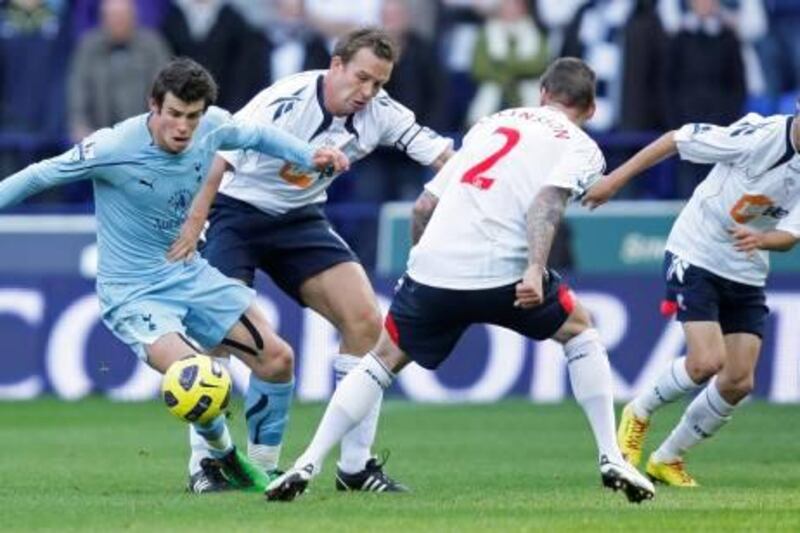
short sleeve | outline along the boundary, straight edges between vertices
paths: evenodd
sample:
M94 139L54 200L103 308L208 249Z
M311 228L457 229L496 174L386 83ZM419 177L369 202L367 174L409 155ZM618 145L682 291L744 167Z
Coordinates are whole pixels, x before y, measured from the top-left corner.
M741 168L752 167L750 174L757 174L767 170L776 162L780 160L786 150L786 141L785 136L786 120L782 117L766 119L757 114L751 113L730 126L724 127L699 123L685 125L676 132L675 139L679 153L682 159L697 163L706 164L727 163Z
M798 202L785 218L780 221L776 228L778 230L787 232L793 235L797 238L800 238L800 204Z
M425 190L426 190L438 198L442 197L452 174L451 172L445 172L444 168L436 174L433 178L424 185Z
M604 156L595 142L588 139L579 140L566 150L548 176L547 180L542 184L571 190L571 198L576 199L582 197L589 188L601 178L606 167Z

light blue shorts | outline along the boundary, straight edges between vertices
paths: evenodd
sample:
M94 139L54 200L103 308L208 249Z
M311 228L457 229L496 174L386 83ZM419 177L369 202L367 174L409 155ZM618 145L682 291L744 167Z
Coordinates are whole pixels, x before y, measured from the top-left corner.
M188 336L207 350L217 346L253 302L256 293L241 283L226 277L205 260L198 256L189 263L176 263L173 271L152 284L134 283L98 282L97 289L104 323L116 336L130 347L142 361L147 361L146 347L167 333L177 333Z

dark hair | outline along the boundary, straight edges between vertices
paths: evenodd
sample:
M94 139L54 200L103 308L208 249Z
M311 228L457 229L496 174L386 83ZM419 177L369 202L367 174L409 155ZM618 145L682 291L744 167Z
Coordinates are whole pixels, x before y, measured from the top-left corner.
M398 54L396 45L392 38L384 30L374 27L367 27L352 31L338 40L331 55L340 57L343 63L347 64L358 51L363 48L367 48L372 51L375 56L381 59L394 63L397 59Z
M151 89L151 98L155 101L159 108L162 106L165 96L169 92L182 101L188 103L204 100L204 110L216 101L218 89L216 83L211 75L203 66L191 59L184 57L180 57L172 60L163 68L158 73Z
M546 69L541 79L541 86L555 101L567 107L574 108L584 111L589 109L595 101L595 83L596 77L594 71L582 60L572 57L564 57L556 60Z

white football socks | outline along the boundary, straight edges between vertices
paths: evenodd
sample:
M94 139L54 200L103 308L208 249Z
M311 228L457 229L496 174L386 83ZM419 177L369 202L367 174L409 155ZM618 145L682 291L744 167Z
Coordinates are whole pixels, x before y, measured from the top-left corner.
M371 457L371 447L375 439L382 400L382 394L364 418L341 439L341 454L337 467L345 473L353 474L363 470L367 462ZM361 362L362 357L346 354L338 354L334 359L334 370L338 387L344 377Z
M248 441L248 458L252 463L260 468L264 472L268 472L277 469L282 447L282 444L270 445L258 444Z
M200 459L210 456L220 458L233 449L233 442L225 420L225 415L221 414L207 424L203 425L196 423L190 424L190 441L192 448L192 453L189 464L189 469L190 475L200 469Z
M312 463L314 476L320 471L325 457L330 450L334 446L354 427L361 422L382 399L383 391L391 385L394 376L371 351L361 359L360 363L344 377L335 391L313 438L309 446L297 460L294 466L300 468Z
M611 371L606 350L601 343L598 331L590 328L569 340L564 346L570 380L574 396L583 409L588 419L595 438L600 456L604 455L613 462L623 461L615 436L615 421L613 404Z
M213 449L213 444L200 435L191 423L189 426L189 439L191 452L188 465L189 474L192 475L200 470L200 462L202 459L214 456ZM234 446L226 423L223 435L223 449L227 451ZM230 357L214 357L213 359L230 371Z
M653 454L653 459L658 462L672 462L682 458L685 452L703 440L712 436L731 419L735 406L728 403L720 394L716 385L717 378L713 378L705 389L695 397L686 410L678 424L669 436Z
M686 357L681 357L674 360L670 365L659 377L653 385L633 400L632 405L634 414L640 418L649 418L656 410L665 405L673 402L685 395L702 387L702 384L695 383L689 375L686 369Z

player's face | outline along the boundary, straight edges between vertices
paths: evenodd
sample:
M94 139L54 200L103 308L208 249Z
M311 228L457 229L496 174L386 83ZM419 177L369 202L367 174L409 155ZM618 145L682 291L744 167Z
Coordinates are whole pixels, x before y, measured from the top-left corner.
M160 107L153 101L149 102L152 115L150 123L150 128L154 138L159 147L171 153L178 153L182 151L188 146L205 110L205 100L187 103L178 98L168 91Z
M349 115L363 109L388 81L391 75L393 64L386 60L379 58L370 50L366 48L361 48L346 65L337 55L332 60L328 75L326 79L325 104L328 110L333 114L339 116Z

